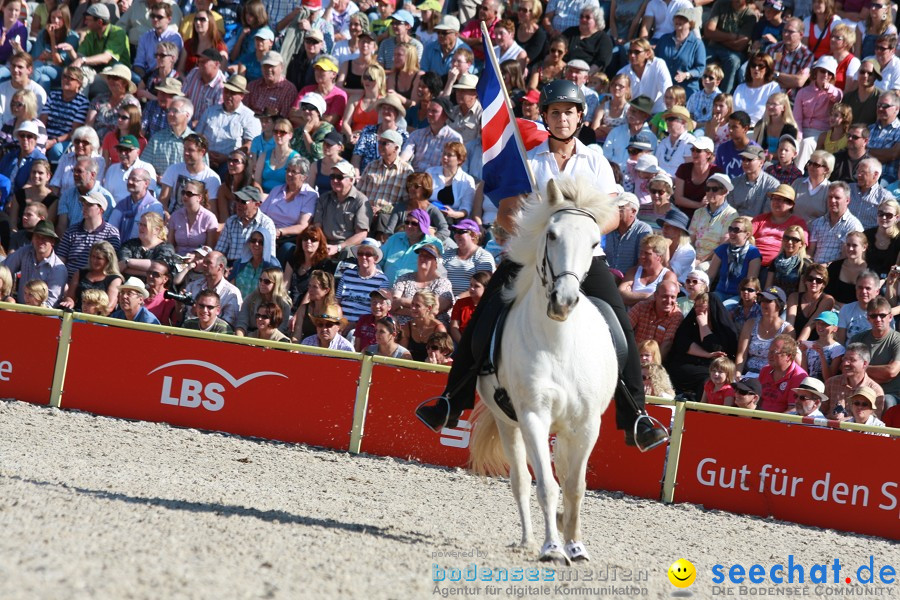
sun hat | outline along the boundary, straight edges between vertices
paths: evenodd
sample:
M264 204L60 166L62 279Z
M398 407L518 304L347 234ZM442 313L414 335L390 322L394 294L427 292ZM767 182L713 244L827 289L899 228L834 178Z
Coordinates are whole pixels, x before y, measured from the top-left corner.
M50 221L44 220L40 220L32 231L32 235L40 235L55 240L59 240L59 236L56 234L55 229Z
M139 149L140 145L138 139L133 135L128 134L121 137L117 142L115 147L118 148Z
M377 110L384 106L388 106L394 108L400 116L406 116L406 110L400 97L395 93L387 93L384 97L377 100L374 107Z
M709 276L705 271L698 269L694 269L688 273L686 278L694 278L699 280L704 283L708 290L710 284L710 280Z
M301 97L300 104L309 104L315 107L321 117L326 111L326 103L322 95L315 92L309 92Z
M444 15L438 25L433 28L437 31L453 31L458 33L460 30L460 21L455 16L449 15Z
M313 315L312 316L313 322L324 321L333 324L338 324L342 327L348 323L347 319L342 316L342 312L340 306L336 304L331 304L326 307L322 313Z
M734 188L732 183L728 176L722 173L717 173L710 176L707 180L707 184L712 181L717 183L723 186L727 192L731 192Z
M635 148L646 151L655 151L657 144L657 138L648 130L642 130L630 137L627 148Z
M260 66L269 65L284 65L284 60L281 54L274 51L270 51L265 54L260 62Z
M658 164L658 159L653 154L644 154L639 157L635 166L635 171L638 171L648 173L657 173L660 168Z
M181 81L176 78L170 77L166 77L161 85L156 85L156 91L161 91L165 93L177 96L183 96L183 90Z
M453 85L453 89L466 90L475 90L478 83L478 76L468 73L464 73L458 78L457 82Z
M384 257L380 242L373 238L365 238L364 240L350 249L350 252L354 258L357 258L358 250L362 248L370 248L374 250L376 254L376 262L380 262Z
M248 93L247 87L247 80L243 75L237 74L232 74L227 80L223 87L231 91L243 94Z
M132 70L120 62L114 65L104 68L100 75L105 78L112 77L119 78L127 82L128 88L128 92L133 94L137 90L137 86L132 80ZM92 6L99 6L95 4Z
M695 21L695 14L692 7L687 6L683 6L675 12L672 18L677 17L681 17L686 19L691 22Z
M649 115L653 115L653 107L654 103L648 96L642 95L629 101L629 105Z
M835 58L829 55L823 55L813 64L810 70L821 69L835 76L838 64Z
M145 300L149 297L149 293L143 281L136 277L132 276L119 287L119 291L131 290L140 293Z
M867 58L862 61L862 63L867 63L872 65L874 72L876 80L882 80L881 67L877 59L873 58Z
M781 197L791 202L792 204L795 203L796 197L796 192L791 185L784 184L780 184L776 189L772 191L767 193L768 198L773 198L777 196Z
M674 189L674 184L672 179L670 175L664 170L660 169L650 180L648 183L648 187L654 182L661 182L666 184L670 189Z
M657 224L661 227L667 224L687 232L689 227L690 219L684 212L676 208L672 208L667 211L664 217L656 219Z
M792 388L792 392L805 392L813 394L822 401L828 400L828 396L824 393L825 389L824 383L818 379L811 377L806 377L801 382L798 387Z
M688 131L695 129L695 124L693 120L690 116L690 113L686 107L679 105L675 105L663 114L663 120L673 117L680 119L684 122Z
M850 398L861 397L865 398L870 404L873 410L877 407L876 404L877 396L875 391L869 387L863 386L859 386L851 394Z
M15 130L16 136L20 133L29 133L36 136L39 136L39 130L36 124L33 120L26 120L21 123Z
M402 135L395 130L389 129L379 135L379 139L386 140L395 144L402 147L403 143Z
M838 326L839 321L839 317L837 312L833 310L827 310L821 312L814 320L822 321L823 322L830 326Z
M104 212L107 210L108 204L107 199L102 195L97 192L90 192L80 196L80 200L88 204L93 204L101 207Z
M415 209L410 211L407 216L416 219L417 222L420 229L423 234L428 235L430 230L431 222L430 215L425 210L419 209Z
M441 254L437 247L433 244L429 243L421 246L415 250L415 254L420 254L425 253L433 257L437 260L441 260Z

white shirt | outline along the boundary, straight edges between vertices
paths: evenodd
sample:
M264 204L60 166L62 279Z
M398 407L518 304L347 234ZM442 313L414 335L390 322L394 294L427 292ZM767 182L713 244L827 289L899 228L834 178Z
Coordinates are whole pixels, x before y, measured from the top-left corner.
M4 123L13 117L9 105L14 94L18 90L12 86L11 80L0 84L0 111L2 111L0 118ZM42 86L33 80L29 80L25 87L35 93L37 97L37 116L43 112L43 108L47 101L48 97L47 93Z
M887 66L882 68L881 73L883 78L875 83L876 87L884 91L888 91L900 88L900 57L894 55Z
M184 162L179 162L168 167L162 177L161 183L171 188L171 195L167 209L170 213L182 206L182 201L180 196L181 184L186 180L195 180L204 182L210 200L216 198L221 181L218 174L205 164L200 172L195 174L189 173Z
M773 81L756 88L752 88L744 83L740 84L735 90L733 98L733 105L735 111L741 110L747 112L751 119L752 124L757 123L763 116L765 112L766 102L771 95L781 92L781 87L777 82Z
M696 140L695 136L688 132L684 132L674 144L671 141L671 137L667 135L658 145L655 154L662 169L673 178L678 167L691 158L691 143Z
M149 189L154 196L157 195L157 174L154 167L149 163L138 158L130 168L124 171L121 163L115 163L109 167L102 181L103 187L107 189L117 202L130 195L127 186L127 180L131 173L136 168L141 168L146 170L150 175Z
M654 102L653 113L664 111L665 107L663 99L665 90L672 86L672 80L668 68L663 60L657 57L651 61L647 61L642 78L636 75L629 64L619 70L617 74L627 74L630 80L633 98L643 95L648 97Z
M693 4L685 0L671 0L668 4L663 0L650 0L646 7L644 17L654 17L652 40L657 40L663 35L674 32L674 15L679 9L684 8L693 9Z

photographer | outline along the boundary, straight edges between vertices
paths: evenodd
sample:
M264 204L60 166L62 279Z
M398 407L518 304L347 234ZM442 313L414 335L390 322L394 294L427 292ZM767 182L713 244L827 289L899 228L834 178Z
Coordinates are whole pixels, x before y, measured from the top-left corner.
M200 292L204 290L214 290L218 295L221 302L221 318L231 326L235 323L242 303L242 295L238 288L225 279L226 259L222 252L212 251L203 260L203 267L205 271L204 278L196 280L189 284L185 291L195 298L199 298Z

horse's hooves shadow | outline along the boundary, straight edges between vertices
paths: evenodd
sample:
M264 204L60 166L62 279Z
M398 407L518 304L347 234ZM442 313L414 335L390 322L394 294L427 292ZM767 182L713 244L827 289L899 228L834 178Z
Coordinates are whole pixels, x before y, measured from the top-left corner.
M571 562L568 557L564 554L559 552L549 552L539 557L539 561L552 563L559 566L570 566Z

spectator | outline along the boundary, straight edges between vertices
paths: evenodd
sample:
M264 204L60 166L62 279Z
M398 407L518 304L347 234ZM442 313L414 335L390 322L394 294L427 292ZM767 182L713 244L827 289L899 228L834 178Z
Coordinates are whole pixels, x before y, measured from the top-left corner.
M13 93L10 108L11 116L2 126L0 130L0 151L14 149L17 144L15 136L15 132L22 123L31 122L38 128L37 148L41 151L45 150L47 138L46 127L43 121L38 118L37 105L37 98L34 93L27 89L22 89Z
M159 325L160 323L156 316L145 307L143 302L150 296L143 281L135 277L131 277L119 287L118 298L119 309L111 313L109 317L148 324Z
M412 360L409 350L397 343L398 338L401 333L398 323L391 317L389 316L379 317L375 324L374 343L365 346L365 352L370 354Z
M183 40L176 27L168 27L172 21L173 12L172 5L165 2L159 2L150 9L150 17L152 28L141 35L138 42L133 65L133 69L140 77L156 67L155 52L158 44L162 42L174 43L179 53L183 52Z
M474 311L482 297L486 286L492 274L486 271L478 271L472 275L466 297L460 297L454 304L451 315L449 333L454 343L458 344L462 334L469 322Z
M312 224L296 236L296 250L286 265L284 279L288 284L287 288L292 300L292 306L296 309L306 294L311 273L316 270L333 271L333 265L329 265L327 250L327 241L319 225Z
M859 123L868 129L868 123L876 122L877 114L877 108L882 92L876 85L881 78L881 68L877 60L870 55L862 55L870 57L861 62L856 79L856 88L851 91L845 93L844 102L851 108L854 122Z
M703 127L703 134L713 140L716 146L724 143L730 139L730 132L728 122L728 118L733 112L733 97L727 93L718 93L713 99L711 116Z
M308 94L318 94L324 100L325 110L319 111L319 116L322 122L327 122L337 130L341 130L341 122L347 107L348 97L346 91L336 85L336 80L339 68L333 57L329 55L320 55L313 63L315 83L302 87L299 91L299 98L294 104L295 109L301 105Z
M632 41L628 52L629 64L621 68L617 73L629 75L633 97L644 96L650 99L652 106L652 113L662 112L665 108L663 99L664 91L672 86L672 79L665 62L661 59L656 57L653 49L646 38L640 38Z
M842 258L834 261L828 265L828 275L826 292L834 296L837 308L845 304L855 301L856 297L856 288L855 283L857 276L868 269L865 257L869 243L863 232L853 231L848 234L842 246Z
M476 272L485 271L492 274L496 267L493 256L478 244L481 238L481 230L478 224L470 219L464 219L450 228L457 247L448 249L443 254L442 260L453 289L453 293L457 296L468 290L470 283L470 279Z
M221 307L221 318L231 326L236 322L242 301L242 296L240 290L225 279L226 258L220 251L211 251L203 259L203 265L205 269L204 277L194 281L187 286L186 292L195 298L199 298L199 294L204 290L213 290L219 295ZM201 311L197 310L198 317Z
M37 142L39 131L37 127L32 121L21 123L16 130L15 134L19 142L18 148L6 152L0 161L0 175L7 177L12 184L12 192L17 194L25 188L30 176L32 165L35 160L46 160L46 156L37 148Z
M422 71L433 72L441 76L447 75L450 69L453 56L458 48L472 49L459 38L460 30L460 24L458 19L451 15L446 15L441 18L440 23L434 28L437 33L437 40L430 42L425 45L422 57Z
M859 220L848 210L850 199L850 190L848 185L843 182L830 183L828 190L828 213L810 223L810 245L809 252L815 263L827 264L839 258L842 244L850 232L863 232L863 227Z
M697 251L697 262L701 263L710 261L715 250L728 235L728 231L732 223L738 216L737 211L726 202L727 195L734 189L729 177L722 173L716 173L709 177L706 184L705 207L695 212L690 222L689 229L691 238Z
M252 110L244 104L243 100L248 92L246 79L241 75L234 74L228 77L222 88L222 103L211 105L202 115L197 131L207 139L209 144L208 156L211 167L220 172L234 150L242 149L245 153L249 153L252 140L262 133L260 123L255 117Z
M896 56L897 41L898 37L897 33L883 33L876 38L874 57L878 62L881 69L881 79L876 84L882 91L889 92L895 90L900 82L900 57Z
M758 20L754 28L752 36L753 41L751 48L753 51L766 50L771 46L779 42L782 38L782 31L785 25L783 19L783 14L784 6L781 0L767 0L764 5L762 11L763 17Z
M411 298L406 298L409 303L406 309L408 317L400 326L400 340L408 348L413 360L426 362L429 357L428 342L431 335L437 332L446 332L445 325L436 318L439 307L438 297L433 291L426 289L414 293ZM399 298L395 288L395 300Z
M816 340L818 336L817 329L811 320L823 312L830 311L835 308L835 298L825 292L830 277L829 270L822 264L811 264L803 273L804 290L795 292L789 295L787 310L787 319L794 327L800 341L809 340Z
M852 108L843 101L832 106L829 116L829 129L818 137L817 146L824 149L832 154L836 154L847 147L848 140L847 137L849 128L853 121L853 115Z
M17 302L26 303L26 282L37 280L44 281L49 293L45 299L49 307L56 307L63 293L68 277L66 266L54 251L54 245L59 239L51 223L44 219L35 225L32 234L30 244L23 246L5 258L2 264L7 267L12 275L18 275L21 283L18 287Z
M334 276L328 271L315 270L310 275L308 283L307 293L301 298L301 302L293 318L292 342L296 343L310 336L315 335L316 327L314 320L315 315L324 313L328 307L334 305L338 314L342 314L340 306L336 304L335 295L336 286Z
M754 217L768 211L770 207L767 197L779 187L779 181L762 170L766 156L766 152L761 146L748 146L739 153L742 167L741 173L731 177L734 189L729 196L729 203L743 216Z
M279 329L278 325L284 321L286 316L277 302L261 302L255 310L255 318L256 330L248 334L247 337L280 342L290 342L290 338Z
M94 159L96 168L96 179L100 181L105 173L106 164L100 153L100 141L94 129L89 126L84 126L75 130L71 147L62 157L50 182L50 187L62 196L66 191L72 189L75 185L73 170L80 158ZM51 209L51 218L55 215Z
M768 268L783 249L782 239L789 228L800 228L801 240L791 250L802 250L806 243L806 224L804 220L793 215L795 192L790 185L782 184L767 194L771 208L770 212L759 214L752 219L752 233L755 245L759 248L762 255L762 266ZM789 294L794 290L783 288ZM787 256L793 256L795 252L789 252ZM782 273L788 272L782 269Z
M673 191L673 185L672 178L665 172L659 170L650 180L647 185L648 192L650 196L651 202L643 207L646 211L639 216L643 220L649 222L651 226L663 217L674 207L670 201ZM685 214L684 218L686 228L689 220ZM681 277L682 273L676 273Z
M117 25L126 31L131 46L136 48L142 35L147 31L151 29L150 6L154 2L146 0L134 0L130 7L123 13L117 23ZM179 23L183 23L184 17L183 13L180 7L176 2L172 4L173 15L172 22Z
M709 18L705 23L703 33L707 41L708 59L714 59L722 65L724 76L722 88L727 91L731 91L737 82L739 66L746 60L746 54L750 44L750 38L757 20L755 7L748 6L747 0L717 0Z
M81 298L82 302L82 312L86 314L101 316L108 316L109 299L106 293L100 290L93 289L87 290L83 293Z
M780 335L793 333L793 327L786 321L782 317L786 302L786 296L780 288L772 287L766 289L759 294L760 313L759 317L746 321L742 328L738 342L736 361L736 366L738 373L747 374L759 374L769 360L768 351L775 339Z
M31 79L33 72L33 57L22 50L18 50L13 54L8 63L12 78L0 84L0 110L3 122L7 121L12 115L10 106L13 95L19 90L30 90L36 95L37 101L36 115L43 113L43 108L47 100L47 92L36 82Z
M191 123L192 127L197 127L201 117L208 108L222 105L224 84L227 78L221 69L223 58L214 48L208 48L196 59L197 65L189 70L185 78L183 88L185 96L190 98L194 106L194 114Z
M568 41L560 35L556 35L551 38L546 56L538 63L532 66L527 86L531 89L537 89L541 88L548 83L563 76L566 66L565 56L568 51ZM632 97L636 97L633 93Z
M273 241L275 237L275 227L272 219L259 210L262 200L261 193L257 187L249 186L235 193L236 209L236 214L228 218L216 244L216 250L223 253L231 263L241 258L244 246L253 232L262 229L266 230L268 241L264 256L265 260L276 261Z
M607 234L604 241L604 249L609 259L610 267L624 273L636 265L638 261L639 248L644 237L652 233L651 227L646 223L636 218L639 207L639 201L634 194L625 193L618 196L619 218L617 229Z
M416 251L418 258L416 271L400 276L393 285L394 295L393 312L403 326L418 313L412 308L413 299L417 292L424 290L432 292L437 300L435 315L445 325L449 324L449 313L454 301L451 283L445 276L445 271L440 262L441 256L439 247L433 244L426 244L419 247ZM415 352L411 346L410 351Z
M816 150L810 157L805 166L808 177L795 180L792 186L796 193L794 214L803 219L811 226L813 221L828 213L828 198L830 182L829 178L834 168L835 162L834 156L823 150Z
M659 345L662 359L666 358L673 342L676 331L683 318L676 301L679 288L677 282L661 281L651 297L637 303L629 311L629 317L635 332L635 338L638 343L651 339L655 340Z
M779 253L770 264L765 287L777 286L790 296L799 290L802 285L801 279L813 262L806 255L805 229L798 225L792 225L785 231L781 241L781 249Z
M794 104L794 117L803 135L804 141L801 147L801 161L806 151L813 151L817 137L830 128L829 118L833 106L843 100L843 92L833 84L837 63L832 56L822 56L813 64L812 73L813 85L808 85L798 91ZM815 0L821 2L824 0Z
M627 270L624 279L620 285L619 289L627 306L632 306L651 296L662 281L671 281L677 285L677 276L667 266L669 241L664 237L657 235L648 235L641 240L637 265Z
M184 39L184 51L182 55L182 63L179 70L184 73L191 72L198 62L202 63L204 54L212 59L227 64L228 55L227 46L223 39L219 29L213 23L213 17L217 15L211 10L198 7L197 11L189 16L191 23L186 27L182 21L181 34ZM217 58L207 54L208 49L217 53ZM191 34L196 31L196 35L187 35L183 33L185 29ZM261 76L261 71L256 74L257 77ZM209 4L212 0L206 0Z
M391 322L390 329L395 341L400 327L389 314L392 300L392 291L388 289L381 289L370 292L370 312L359 317L354 333L354 346L358 352L362 352L377 341L376 325L382 319L388 318Z
M804 417L823 419L825 418L824 414L819 410L822 404L828 398L824 393L825 387L823 382L815 377L811 376L804 379L798 387L792 389L794 400L794 408L787 414L795 414Z
M453 141L462 142L462 137L447 124L453 119L450 115L451 105L449 99L441 96L432 100L427 109L428 126L418 129L411 133L401 153L401 159L411 163L415 171L420 172L425 171L430 167L437 167L440 163L440 157L446 144Z
M140 143L136 137L131 135L125 135L117 144L116 151L119 161L111 165L103 177L103 186L115 201L116 207L130 198L136 202L146 198L152 198L154 204L160 204L160 212L163 212L162 204L157 201L153 195L157 188L157 175L152 165L139 158L139 149ZM142 190L134 190L128 183L135 171L139 172L135 180L142 184ZM120 231L126 239L132 238L129 231L122 232L120 227ZM119 224L114 222L113 225L119 228ZM138 193L142 194L140 196L132 195ZM126 206L121 209L126 211Z
M868 158L859 163L856 173L856 183L850 184L851 197L850 204L850 210L859 220L865 229L875 228L879 223L878 212L879 205L888 200L893 199L893 195L878 183L882 172L882 165L876 158Z
M46 220L48 213L45 205L39 202L27 202L22 215L21 223L17 231L10 236L10 240L7 249L10 253L20 248L29 244L34 228L40 221ZM10 219L10 223L15 223L17 219Z
M400 135L404 143L409 137L408 132L399 130L398 121L408 114L404 106L404 99L396 94L390 93L383 98L379 99L376 103L376 107L379 113L379 123L375 125L368 125L362 129L353 151L353 155L351 159L352 164L362 171L373 161L381 156L380 136L388 131L394 131ZM328 164L316 172L325 173ZM343 148L343 137L340 143ZM324 193L320 188L320 194Z
M106 314L112 312L116 307L119 288L124 279L119 272L116 253L111 244L105 241L94 244L90 251L89 267L77 271L71 278L65 297L60 302L60 307L72 309L81 313L82 305L81 300L83 292L89 289L99 289L105 292L112 301L107 307Z
M757 143L748 137L748 133L751 128L751 121L749 115L743 111L735 111L728 116L728 131L730 135L730 139L718 145L716 152L716 163L725 173L729 178L735 178L744 173L741 153L750 149L747 147L758 147ZM753 158L759 158L758 154Z
M832 179L852 183L857 181L856 177L858 165L863 159L870 158L868 151L869 130L866 124L858 122L850 125L847 134L847 147L834 153L835 164Z
M701 84L688 98L686 106L698 127L705 127L713 117L713 109L715 98L722 94L719 85L723 77L722 69L718 64L713 63L706 66L700 79ZM730 110L725 115L730 114Z
M169 105L173 99L183 96L181 81L174 77L167 77L155 85L155 95L146 105L142 113L142 129L146 138L151 139L158 132L166 129L169 125Z
M259 187L267 194L276 187L285 184L287 163L295 158L314 155L321 146L321 141L319 133L313 132L319 141L311 141L313 152L299 152L291 148L292 136L304 139L309 136L301 130L296 130L288 119L278 118L274 120L273 131L274 146L259 156L256 162L254 179ZM303 109L311 114L314 119L317 109ZM321 129L326 130L331 127L325 123Z
M867 370L868 376L882 386L884 394L884 406L882 410L897 405L900 394L900 334L892 328L892 318L890 302L884 297L876 296L866 304L867 315L871 329L856 334L851 339L851 343L863 343L869 347L871 356Z
M696 138L690 132L695 128L695 124L690 118L688 110L684 106L675 105L663 114L669 135L660 141L655 154L662 169L671 176L674 177L679 167L686 161L692 160L691 147Z
M287 60L286 78L301 88L315 83L313 64L315 60L325 52L325 40L322 32L311 29L303 33L303 50L298 50L292 57ZM257 51L261 49L260 39L256 38ZM272 42L266 40L265 45L269 46Z
M391 35L383 40L378 47L377 61L387 70L397 69L398 64L395 58L397 49L404 44L410 45L404 48L404 57L412 56L412 50L415 50L416 62L418 66L418 57L422 57L424 52L424 46L419 40L411 36L410 33L415 24L413 16L407 10L401 9L391 15ZM414 86L410 85L407 89L412 90ZM399 65L401 69L404 65Z
M518 68L520 75L527 71L528 55L524 48L516 42L516 23L509 19L503 19L496 24L491 34L491 40L499 62L503 64L515 64ZM604 67L610 60L612 45L610 40L608 44L607 55ZM596 23L592 17L586 17L589 23ZM603 33L609 39L605 33L595 29L592 33ZM524 79L521 84L518 89L524 89Z
M24 19L20 20L20 16L22 12L23 3L18 0L8 0L2 3L2 28L3 34L0 46L0 62L5 64L14 52L26 49L28 44L28 32ZM0 80L4 80L10 77L9 69L3 67L0 71ZM27 17L27 6L25 12Z
M837 342L835 338L838 322L838 313L833 310L823 310L813 321L816 337L815 341L801 341L800 345L803 350L802 357L802 365L811 376L825 380L841 371L841 359L845 351L844 346Z
M438 331L431 334L426 341L427 356L424 362L431 364L442 365L453 365L453 360L452 355L454 348L452 339L447 332Z
M791 390L799 386L808 375L804 369L794 361L797 351L797 345L794 339L788 334L782 334L775 337L768 349L768 364L761 368L759 379L762 390L761 400L759 408L766 411L784 413L789 412L794 403Z
M743 377L734 383L733 386L735 391L734 402L735 407L747 410L756 410L762 397L762 387L759 382L758 378L748 377Z
M884 427L886 424L875 416L876 402L876 394L870 387L860 386L853 393L850 399L852 403L851 408L852 416L847 422L864 424L869 426ZM878 434L871 432L865 432L866 434L888 436L888 433Z
M728 241L716 248L711 258L708 271L711 275L711 282L717 282L711 287L726 306L730 306L737 302L738 296L738 284L746 277L758 277L760 270L761 254L756 246L751 243L752 233L752 223L749 217L737 217L728 228ZM786 303L786 297L781 303Z
M739 331L742 331L745 324L749 321L758 321L761 316L761 309L758 301L761 285L759 279L755 277L747 277L741 281L739 289L740 293L739 300L729 311L732 318Z
M854 339L859 334L871 329L871 324L868 319L867 307L869 302L878 296L879 290L882 282L874 272L867 270L859 274L856 279L856 302L845 304L839 311L839 328L837 334L837 340L843 344Z
M233 334L232 326L219 317L221 310L221 303L219 295L213 289L207 289L199 292L195 299L194 312L197 316L187 318L182 326L184 329L195 330L218 334Z
M802 173L795 164L798 152L798 143L796 139L789 135L782 135L779 140L777 148L771 163L765 170L766 173L774 177L779 183L784 184L790 187L796 180L802 177ZM796 191L791 192L796 196Z
M693 269L688 274L683 285L684 295L679 297L676 302L682 314L685 315L693 308L695 302L700 296L709 292L709 279L706 273L698 269Z
M696 24L692 5L686 2L679 6L679 2L653 2L648 5L648 13L651 6L674 14L671 19L659 20L653 37L658 41L656 51L659 57L665 62L674 82L684 87L689 98L700 91L700 80L706 69L706 48L703 43L693 32ZM672 31L664 31L663 24L667 27L674 26ZM655 17L649 15L644 18L645 22Z
M709 379L704 385L702 398L700 402L723 406L734 406L735 394L735 389L732 383L734 381L736 372L734 363L728 358L723 356L713 360L710 365L709 374Z
M297 89L294 84L284 78L284 61L280 53L269 51L261 61L263 77L253 81L249 85L246 100L247 106L258 114L268 107L275 107L280 116L287 117L298 95Z
M357 266L346 270L338 283L335 296L348 322L348 327L355 328L359 319L369 311L372 292L389 287L389 281L378 265L384 257L378 241L371 238L366 238L351 249L351 253L357 260Z
M813 54L803 42L803 32L807 31L801 18L793 17L786 20L782 32L782 41L768 48L768 52L773 56L778 58L774 65L776 73L775 81L779 83L791 99L795 97L797 90L805 86L809 78L811 65L814 58Z
M689 145L692 161L687 161L676 169L674 179L674 197L675 205L683 211L690 219L697 210L705 207L706 184L711 175L722 172L713 162L715 157L714 144L710 138L703 136L692 139Z
M118 112L128 105L141 106L138 100L134 95L138 88L132 80L133 72L123 64L115 64L104 69L100 74L101 79L106 83L107 93L90 95L93 99L87 115L86 124L92 127L96 130L99 139L104 139L108 133L118 131Z
M415 52L415 45L411 42L397 42L393 52L393 70L386 72L386 90L388 94L394 94L400 97L404 106L413 104L414 95L418 94L421 89L427 97L420 99L426 104L441 91L438 85L436 91L422 82L425 74L421 71L419 60L422 52ZM381 47L385 47L391 38L387 38ZM418 123L410 124L415 128ZM418 115L418 104L415 109ZM437 75L431 74L438 80ZM433 78L428 78L433 82Z
M48 139L46 145L48 158L53 162L58 162L70 145L70 139L78 128L84 124L90 104L86 96L80 93L83 80L83 72L78 69L67 67L63 72L60 90L51 90L41 118L47 126Z
M260 210L271 218L276 228L277 257L280 263L285 264L296 248L294 241L297 235L307 228L314 212L318 196L306 183L310 162L299 156L295 156L289 160L285 170L285 184L272 189L263 203Z
M365 127L371 125L377 125L379 118L379 112L376 104L380 99L385 97L387 93L385 72L382 66L376 63L366 66L361 77L362 85L361 96L357 98L355 94L353 100L348 102L343 116L342 127L343 133L347 135L352 143L358 141L360 131Z
M427 244L431 244L442 250L443 246L440 240L431 233L431 221L429 213L419 208L406 212L403 222L404 226L403 230L392 235L384 244L383 248L384 258L381 265L388 279L392 284L396 282L400 276L416 271L418 260L416 256L418 249Z
M122 243L139 237L139 224L144 214L152 212L162 216L165 212L161 203L148 191L153 180L148 170L141 168L130 169L127 187L128 194L116 203L109 220L110 224L119 230ZM132 153L136 155L136 147ZM118 164L112 166L118 169Z
M331 175L332 191L320 196L313 219L314 223L320 224L328 242L328 256L340 255L344 259L349 248L359 243L368 236L372 214L372 210L367 197L355 187L356 171L350 163L344 161L337 164L332 170Z
M274 268L280 270L280 266L274 255L274 245L270 233L264 228L259 228L251 232L241 251L240 259L236 260L230 271L228 279L238 287L243 298L247 298L252 291L258 287L258 283L263 275L263 271Z
M168 224L168 237L175 247L176 252L183 255L201 246L214 246L218 235L218 222L215 216L208 208L208 193L204 183L200 181L187 180L181 185L182 206L173 212Z
M135 94L140 100L147 103L147 112L152 114L154 127L152 131L147 131L148 138L157 130L165 125L165 106L160 113L157 100L159 87L168 85L167 80L177 83L178 95L181 95L181 82L183 69L179 70L175 67L179 57L179 50L175 43L169 42L161 42L156 47L154 57L156 61L156 67L148 72L137 82L138 88Z
M891 183L897 179L897 159L900 154L900 120L897 115L900 110L900 99L895 91L882 94L878 101L877 108L877 120L869 127L870 133L868 146L870 155L883 163L882 175L886 182ZM900 58L896 57L891 48L891 54L898 63L898 79L900 77ZM900 87L900 78L897 83Z
M611 162L615 162L624 171L625 179L624 183L627 192L630 183L633 179L630 174L633 170L636 162L643 153L656 151L657 145L656 138L648 127L648 122L651 117L652 104L650 99L645 96L640 96L630 101L626 117L626 122L613 128L607 137L603 145L604 156ZM634 187L632 182L630 191L634 193Z
M99 241L109 241L117 251L120 246L120 238L119 231L108 223L104 221L103 216L107 208L107 200L103 195L96 192L91 192L80 197L83 219L66 230L57 248L58 255L66 264L68 273L70 277L78 270L87 266L91 248Z
M566 79L576 84L581 90L585 98L586 104L586 109L584 119L586 123L591 123L599 104L599 96L596 91L587 86L587 82L589 77L590 66L583 60L577 59L568 61L565 73Z
M823 403L822 411L829 419L846 420L849 416L849 400L856 389L863 386L872 389L876 398L876 412L879 407L883 407L884 400L882 387L869 377L866 371L871 358L870 349L864 344L848 344L842 362L842 374L833 376L826 381L826 394L829 400Z
M227 218L234 214L235 198L234 194L245 187L254 185L253 174L255 169L252 157L242 149L236 149L229 154L227 162L227 169L222 183L219 187L214 211L220 223L224 223Z
M701 397L705 382L708 378L710 365L713 360L721 356L734 356L737 346L738 332L730 316L719 299L713 295L708 295L703 298L698 296L694 306L678 327L665 366L671 377L676 392L693 394L695 398Z
M400 150L404 139L396 130L388 129L378 135L378 144L380 152L380 157L368 163L361 175L359 187L360 192L366 196L372 204L375 217L395 203L400 203L404 200L407 177L413 172L412 166L400 158Z
M775 70L773 58L768 53L757 52L750 55L744 76L744 83L738 84L734 91L733 101L735 110L746 112L750 117L752 123L756 123L763 118L768 98L782 89L774 80Z
M865 252L865 261L870 269L877 273L883 279L889 278L894 270L892 267L897 264L900 253L900 229L897 224L900 213L900 205L894 198L883 200L877 207L877 213L878 227L867 228L864 232L868 245ZM889 288L892 282L888 281Z
M321 95L315 92L309 92L301 96L299 106L291 113L298 123L297 129L291 128L285 129L292 134L289 145L304 157L311 161L317 161L323 157L323 145L325 137L335 130L334 126L323 119L326 108L325 100ZM282 135L279 131L282 123L280 120L276 125L276 135ZM277 144L282 140L276 140Z
M159 199L169 212L173 212L181 207L183 197L181 190L187 181L199 181L203 183L209 196L216 197L221 181L219 175L208 167L205 160L208 146L207 140L201 135L192 133L183 138L183 162L177 162L169 166L162 174Z
M121 249L119 259L119 269L123 274L144 277L153 266L152 262L161 262L166 264L170 271L177 259L173 246L167 242L167 231L161 213L147 212L140 217L137 237L124 242Z
M767 150L769 157L776 156L782 140L790 138L794 143L795 154L798 147L797 140L799 136L799 131L793 113L789 96L783 93L772 93L765 102L766 109L763 118L756 123L754 130L754 140Z
M154 134L150 139L147 146L142 154L142 158L151 164L158 174L165 174L168 168L184 159L184 140L193 133L188 124L193 115L193 105L190 99L180 96L170 100L167 112L167 127Z
M340 335L339 331L346 326L346 320L341 315L339 305L330 305L320 314L316 314L314 318L316 333L302 340L301 345L353 352L355 351L351 343Z
M117 116L117 128L106 135L100 148L104 162L108 167L121 161L117 150L119 142L128 135L138 140L137 153L134 158L147 146L147 139L141 134L141 110L139 106L129 104L122 107Z
M49 301L49 292L47 283L42 280L30 280L24 286L24 305L29 306L51 308Z
M630 80L627 75L615 75L611 81L607 98L600 102L591 125L598 143L602 144L614 127L627 123L626 115L629 108L629 101L632 97L631 93ZM534 107L535 111L539 111L539 92L529 90L529 95L523 98L523 112L527 108ZM527 118L537 121L541 120L539 115L535 118L522 114Z

